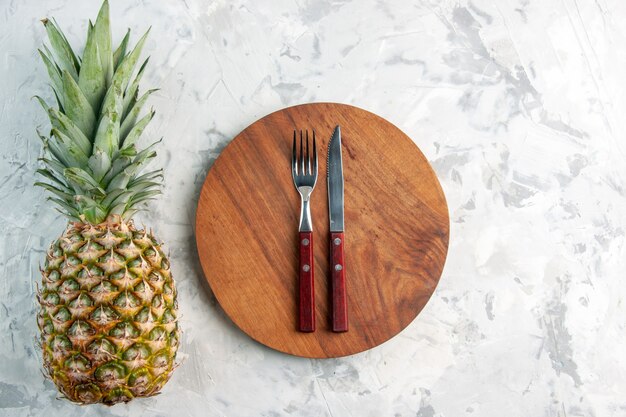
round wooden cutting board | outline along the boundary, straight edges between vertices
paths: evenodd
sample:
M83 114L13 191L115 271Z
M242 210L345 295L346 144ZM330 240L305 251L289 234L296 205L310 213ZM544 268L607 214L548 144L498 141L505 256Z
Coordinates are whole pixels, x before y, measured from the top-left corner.
M240 329L257 341L279 351L303 357L324 358L344 356L367 350L388 340L405 328L423 308L436 287L446 259L449 234L448 210L442 189L429 163L411 139L389 122L369 112L352 106L329 103L316 103L290 107L271 114L250 125L227 146L208 173L200 195L196 223L196 237L201 264L211 288L224 311ZM298 231L300 198L293 184L290 167L294 128L316 130L319 159L319 177L311 198L311 208L314 228L316 331L312 333L297 332L298 306ZM326 172L327 144L336 125L341 125L345 189L345 265L348 300L349 332L335 334L330 330L329 257L329 229Z

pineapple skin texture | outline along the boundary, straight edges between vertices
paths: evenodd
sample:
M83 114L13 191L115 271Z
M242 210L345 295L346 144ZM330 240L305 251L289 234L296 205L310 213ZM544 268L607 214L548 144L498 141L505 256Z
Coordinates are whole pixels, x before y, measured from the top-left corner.
M152 233L142 229L136 229L132 222L114 216L97 225L75 222L69 224L63 235L50 246L42 273L42 285L37 298L41 307L38 316L38 323L45 370L64 396L72 401L83 404L97 403L114 404L157 394L170 377L176 365L175 360L180 337L177 316L177 295L168 260Z

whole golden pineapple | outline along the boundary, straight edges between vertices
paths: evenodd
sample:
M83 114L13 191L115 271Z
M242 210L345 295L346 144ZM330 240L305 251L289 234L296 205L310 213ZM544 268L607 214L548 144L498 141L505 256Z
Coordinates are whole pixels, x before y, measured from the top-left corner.
M146 230L134 228L131 218L141 204L159 193L161 170L140 173L145 163L156 155L152 148L138 149L137 141L155 112L139 117L151 89L139 97L137 88L148 59L135 71L147 33L128 52L129 31L116 50L112 51L108 2L104 1L95 23L89 22L86 45L81 60L77 57L56 22L43 19L51 46L39 51L49 74L56 99L56 106L48 106L43 99L37 97L48 114L52 127L49 135L39 134L44 144L43 168L37 171L49 181L36 183L52 193L51 199L70 220L66 232L50 246L42 273L42 284L38 296L41 307L38 317L44 366L49 376L68 399L81 403L101 402L111 404L156 394L168 380L174 368L179 336L175 284L170 272L169 262L158 241Z

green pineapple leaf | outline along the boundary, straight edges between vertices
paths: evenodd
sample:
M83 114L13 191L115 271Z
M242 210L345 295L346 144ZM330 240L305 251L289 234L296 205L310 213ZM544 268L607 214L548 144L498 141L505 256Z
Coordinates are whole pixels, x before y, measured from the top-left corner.
M96 201L87 196L83 195L75 195L75 201L80 208L80 211L87 221L93 224L98 224L105 220L107 215L107 211Z
M107 88L107 81L99 52L94 28L90 27L88 31L86 47L84 51L81 69L79 74L78 85L89 103L94 110L99 110L100 105Z
M151 180L162 179L163 177L163 169L157 169L159 170L154 170L143 174L134 178L129 182L128 187L133 187L136 182Z
M121 61L124 57L126 54L126 50L129 42L130 34L130 29L128 29L126 33L126 34L118 47L113 54L114 69L117 70L118 67Z
M124 95L124 108L123 113L125 119L127 115L134 104L137 98L138 94L138 88L146 66L149 61L149 56L139 68L138 72L133 81L130 85L126 91Z
M52 128L51 132L55 140L50 140L59 150L61 152L66 156L73 166L83 166L88 163L88 158L87 154L82 151L70 138L56 128Z
M78 221L80 221L80 213L74 205L62 199L55 197L48 197L48 200L54 202L66 211L60 210L59 211L64 214L71 219Z
M91 175L82 169L77 167L73 167L65 169L64 174L65 177L69 182L82 190L86 191L91 192L100 197L103 197L105 194L99 183L92 178Z
M92 146L89 140L79 128L63 113L57 109L50 107L48 111L49 118L53 127L63 133L87 155L91 154Z
M37 171L45 181L36 182L51 194L51 198L68 217L84 222L101 222L109 215L118 214L127 219L139 210L135 206L156 196L163 178L162 169L141 173L147 162L156 156L155 143L146 147L138 147L138 141L155 114L153 110L141 115L149 98L157 89L151 89L139 95L139 86L150 58L138 61L150 30L146 31L132 48L130 44L130 28L114 52L112 47L109 8L108 0L104 0L95 21L88 21L86 42L81 57L76 55L55 20L43 20L50 42L38 50L47 71L57 106L48 105L39 95L35 97L47 113L51 126L49 135L38 134L43 144L45 157L40 158L43 167Z
M122 59L115 72L112 83L116 84L120 87L122 92L124 92L128 86L131 77L148 35L151 29L148 29L138 42L131 52Z
M108 193L106 197L102 200L101 205L106 208L110 210L113 206L122 201L125 206L127 200L134 192L123 189L118 189L112 191Z
M119 155L113 160L111 168L109 170L102 180L100 181L103 186L109 189L109 185L113 178L115 177L125 169L133 162L130 156Z
M128 190L136 192L141 191L149 190L154 188L156 187L160 187L160 183L154 181L144 180L142 181L129 181L129 183L127 187Z
M54 91L57 95L64 90L62 90L62 81L61 74L58 67L56 65L47 54L40 49L37 49L46 67Z
M61 70L66 71L72 76L74 80L78 80L78 72L80 69L80 64L68 41L59 29L55 22L48 19L43 19L42 22L46 29L53 50L54 50L57 62Z
M67 153L67 149L63 148L63 144L60 144L56 141L42 135L38 131L38 134L43 143L45 152L47 151L53 158L65 167L72 166L77 166L78 162L70 155Z
M136 175L137 171L141 168L145 161L133 162L123 169L121 172L114 176L107 186L106 191L108 192L120 188L126 188L130 180Z
M123 144L125 139L127 137L131 130L137 123L137 119L143 107L150 95L159 90L157 89L152 89L145 92L135 103L126 116L121 126L120 133L120 137Z
M68 72L64 70L62 75L63 85L63 100L65 112L68 117L73 120L86 137L90 137L94 130L96 119L93 109L84 95L76 82Z
M57 179L57 182L61 183L65 183L64 176L64 170L67 168L63 164L56 160L43 157L39 158L44 164L45 169L52 174L54 174Z
M88 164L90 169L93 174L94 180L100 183L103 177L104 177L111 167L111 160L108 154L98 149L97 149L89 159Z
M138 205L138 204L146 201L151 200L156 196L161 194L161 191L157 190L153 190L151 191L145 191L139 192L135 194L131 197L127 203L128 208Z
M102 117L99 123L95 138L94 148L105 152L111 157L119 148L120 115L122 106L122 96L118 86L114 84L108 91L104 101L102 112Z
M62 190L68 193L72 193L72 189L66 185L66 183L55 175L54 174L51 170L47 169L40 169L36 170L36 172L41 175L47 178L56 184L57 186L62 188ZM36 186L39 183L35 183Z
M64 191L50 184L41 182L35 182L34 184L35 186L39 186L56 195L60 198L66 201L70 202L74 199L74 194L70 192Z
M98 52L99 52L103 75L107 82L107 86L111 84L114 69L113 66L113 57L112 53L109 11L109 5L107 0L105 0L102 5L96 20L94 27Z
M143 132L145 128L155 115L155 113L152 109L148 114L141 119L132 127L127 135L123 138L121 138L120 148L128 148L134 145L139 138Z

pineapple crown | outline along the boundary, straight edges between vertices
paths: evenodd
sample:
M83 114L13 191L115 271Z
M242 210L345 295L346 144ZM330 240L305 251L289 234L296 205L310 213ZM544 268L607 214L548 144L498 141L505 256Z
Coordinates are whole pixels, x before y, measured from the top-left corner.
M94 224L102 223L108 216L119 216L127 220L139 210L138 206L160 193L159 189L162 178L162 169L141 174L141 169L157 153L152 149L160 140L143 149L138 149L137 141L154 115L153 110L140 117L141 111L148 98L156 89L150 90L139 96L138 86L149 57L135 70L149 30L142 36L132 50L128 51L130 28L117 49L112 50L108 1L104 0L94 25L90 20L82 59L77 56L55 20L43 19L51 49L44 45L39 52L49 75L57 106L49 106L40 96L35 96L49 116L51 127L49 135L38 134L44 145L43 168L36 171L49 181L35 183L53 194L48 198L58 204L58 209L72 220Z

